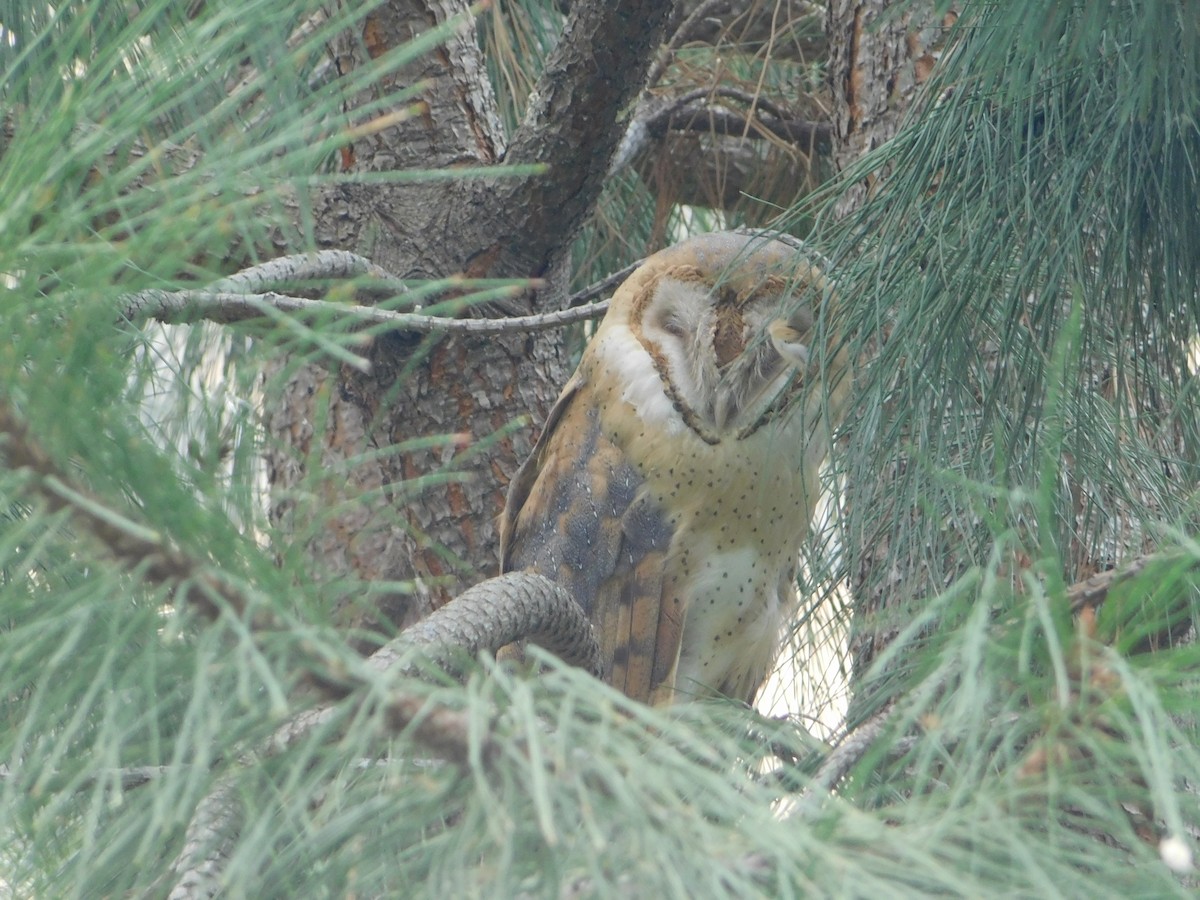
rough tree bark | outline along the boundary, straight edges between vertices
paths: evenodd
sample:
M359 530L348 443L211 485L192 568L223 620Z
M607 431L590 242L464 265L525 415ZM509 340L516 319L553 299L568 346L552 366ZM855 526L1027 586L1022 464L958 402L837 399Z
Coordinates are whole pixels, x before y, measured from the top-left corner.
M830 71L833 99L834 163L839 172L893 137L935 62L938 41L951 20L935 18L930 5L902 3L886 0L830 0L827 30L831 52ZM854 671L861 674L879 650L895 636L906 599L921 595L924 585L909 584L909 574L890 564L890 536L882 529L897 521L891 510L892 482L900 477L902 465L898 463L870 485L855 485L856 506L846 510L850 579L855 605L850 647ZM844 217L862 205L876 184L863 182L844 192L834 213Z
M497 177L401 184L338 186L311 198L318 246L356 251L404 279L477 278L540 278L545 286L506 303L505 313L549 309L566 294L564 265L571 242L600 189L609 159L623 131L622 114L639 92L654 49L662 40L670 4L661 0L575 3L523 122L506 146L466 2L455 0L396 0L382 5L331 49L341 75L444 22L461 21L449 41L350 102L344 112L350 124L360 124L359 106L397 89L421 82L418 113L358 139L341 158L346 172L366 172L481 167L495 168ZM314 572L376 583L416 579L416 592L338 600L336 622L349 628L408 625L496 568L496 518L508 478L532 445L532 426L494 436L526 413L540 423L570 370L560 333L532 336L438 338L400 333L378 340L368 350L371 372L302 366L290 374L283 395L267 399L268 465L275 520L292 529L315 520L322 523L307 546ZM432 448L388 451L405 440L451 434L454 440ZM546 175L502 178L503 165L545 164ZM462 478L413 490L415 481L454 470Z
M833 91L834 164L839 172L870 151L882 146L894 135L936 60L938 42L953 18L935 18L929 4L900 3L888 0L830 0L827 30L830 53L829 75ZM842 197L836 214L844 215L861 205L872 185L862 184Z

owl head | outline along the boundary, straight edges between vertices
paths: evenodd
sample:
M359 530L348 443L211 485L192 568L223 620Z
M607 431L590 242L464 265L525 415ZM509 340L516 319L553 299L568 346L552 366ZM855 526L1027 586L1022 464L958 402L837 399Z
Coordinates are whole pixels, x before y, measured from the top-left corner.
M779 240L729 233L702 234L652 256L615 294L608 317L631 331L652 358L667 394L688 427L711 445L727 436L746 437L795 401L823 362L812 347L823 305L827 309L830 292L820 271L805 259L802 251Z

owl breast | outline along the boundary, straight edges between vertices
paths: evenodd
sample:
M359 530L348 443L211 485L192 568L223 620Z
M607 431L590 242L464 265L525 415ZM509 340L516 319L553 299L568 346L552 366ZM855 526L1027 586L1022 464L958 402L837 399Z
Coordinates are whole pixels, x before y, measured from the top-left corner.
M654 697L655 703L714 693L750 701L774 661L782 628L795 609L794 574L799 550L819 488L816 470L798 457L819 435L803 435L798 414L737 441L732 436L712 445L678 424L670 430L677 436L673 447L645 437L654 430L628 434L615 424L608 432L635 461L649 500L666 513L666 524L672 536L663 565L664 612L680 617L679 657L675 674ZM651 416L672 416L652 402L642 409Z

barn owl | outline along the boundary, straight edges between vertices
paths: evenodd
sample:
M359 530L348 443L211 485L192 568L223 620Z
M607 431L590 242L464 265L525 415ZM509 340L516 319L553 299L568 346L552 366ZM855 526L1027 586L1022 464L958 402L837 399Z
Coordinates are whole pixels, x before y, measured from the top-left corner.
M846 406L850 383L847 351L827 325L831 295L823 275L792 246L770 238L718 233L698 236L650 257L615 291L610 308L553 408L531 455L512 479L501 524L501 570L535 570L566 587L589 614L601 646L604 678L632 698L659 705L718 693L750 702L767 676L784 626L794 610L797 556L818 495L818 472Z

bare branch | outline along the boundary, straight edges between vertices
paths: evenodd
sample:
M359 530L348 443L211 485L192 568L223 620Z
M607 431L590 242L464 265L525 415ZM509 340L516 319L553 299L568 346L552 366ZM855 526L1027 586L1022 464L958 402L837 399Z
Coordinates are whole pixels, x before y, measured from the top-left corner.
M364 257L347 251L324 250L281 257L246 269L202 288L173 291L150 289L126 296L121 319L136 323L147 320L176 324L204 321L227 324L260 318L276 313L325 315L332 318L349 317L362 326L378 325L422 333L443 332L487 335L548 330L602 317L607 310L607 302L587 303L595 297L609 293L641 264L640 259L569 297L568 308L530 316L480 319L462 319L397 312L369 306L323 301L277 293L263 288L321 280L367 278L369 283L355 285L356 290L387 298L410 291L407 283ZM528 285L514 286L513 290L522 290Z
M732 100L745 105L752 111L762 110L770 115L781 118L786 116L784 109L759 91L751 91L729 85L718 84L692 90L668 99L668 109L676 107L681 108L701 99L712 101L718 98Z
M759 94L729 86L694 89L676 97L659 97L648 95L643 98L613 160L610 174L614 174L634 161L652 141L661 139L671 131L686 131L719 135L774 137L807 149L829 149L832 144L832 127L829 123L808 121L790 116L786 110ZM745 113L711 102L718 98L735 101L749 107Z
M643 125L650 137L658 138L666 135L668 131L688 131L700 133L740 136L773 136L801 146L827 150L832 145L832 128L830 124L774 115L765 116L737 112L723 107L687 103L653 114Z
M150 319L172 324L187 323L202 320L225 324L245 321L275 314L309 314L351 319L361 326L390 326L396 329L416 332L487 335L548 330L603 316L607 309L607 301L534 315L502 318L465 319L396 312L375 307L307 299L270 292L258 294L216 292L206 289L171 292L151 289L129 296L123 316L132 322Z
M220 891L225 864L236 846L244 811L237 795L236 783L232 776L226 776L198 805L184 836L184 846L166 874L175 883L168 896L169 900L192 900L217 896Z
M352 252L340 250L322 250L280 257L258 265L250 267L210 285L209 290L217 292L255 293L271 287L323 279L345 279L365 277L371 279L368 289L384 294L395 294L407 292L409 287L403 280L366 258Z

